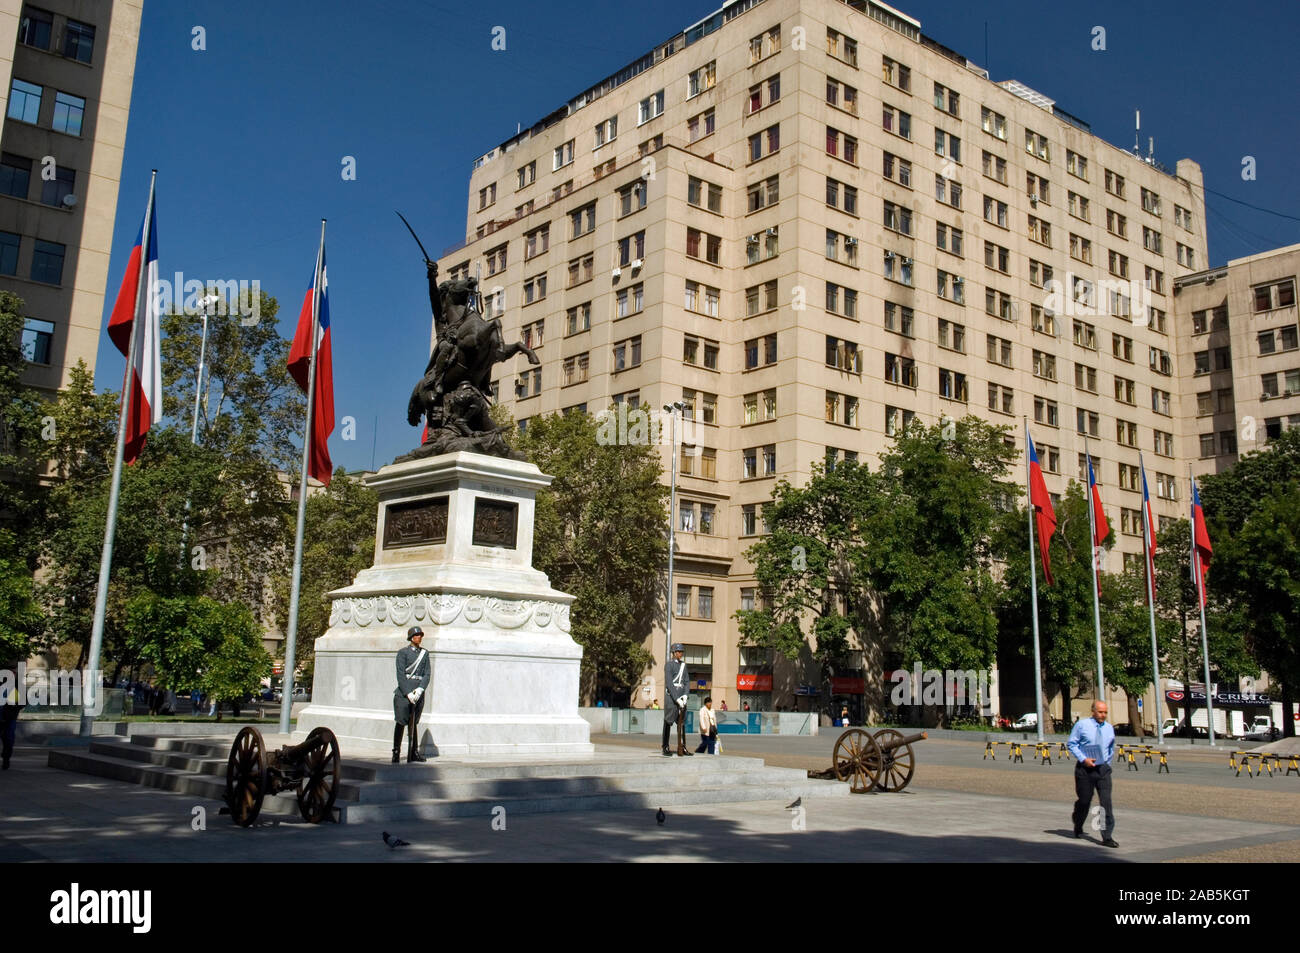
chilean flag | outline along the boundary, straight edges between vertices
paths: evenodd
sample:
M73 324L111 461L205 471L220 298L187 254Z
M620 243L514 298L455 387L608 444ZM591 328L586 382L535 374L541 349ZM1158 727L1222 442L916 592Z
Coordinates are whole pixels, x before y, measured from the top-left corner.
M158 277L156 207L151 197L148 227L148 255L143 255L144 220L129 259L108 326L109 336L119 351L129 359L131 339L135 335L134 365L127 368L122 399L129 399L123 461L130 465L140 456L149 428L161 420L163 404L160 351L160 302L152 292ZM141 275L142 261L146 262L144 280L144 315L137 321L137 293Z
M335 426L332 375L332 359L325 254L323 246L320 253L320 288L314 353L317 359L314 387L313 414L309 429L310 448L308 474L328 487L332 474L332 464L327 441ZM316 274L315 269L306 291L288 361L288 371L303 391L307 393L312 354L311 337Z
M1110 532L1109 525L1103 510L1102 503L1090 455L1087 458L1089 485L1093 505L1092 546L1094 564L1098 570L1097 581L1098 596L1101 594L1100 573L1103 554L1102 544Z
M1192 578L1198 589L1201 606L1205 607L1207 599L1205 581L1212 555L1212 548L1196 483L1193 477L1192 484Z
M1037 532L1046 584L1050 585L1054 582L1050 569L1049 549L1051 535L1055 532L1057 521L1032 439L1027 431L1030 502L1035 511L1035 528Z
M1143 527L1146 544L1146 568L1151 584L1150 591L1153 596L1156 589L1156 579L1154 559L1157 548L1156 533L1156 524L1153 516L1144 466L1140 457L1140 465L1143 497L1142 512Z

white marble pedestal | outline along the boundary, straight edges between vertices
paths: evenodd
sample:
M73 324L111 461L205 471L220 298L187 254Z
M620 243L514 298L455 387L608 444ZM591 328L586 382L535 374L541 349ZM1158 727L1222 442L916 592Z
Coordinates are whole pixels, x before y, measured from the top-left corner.
M545 574L532 567L535 493L552 481L532 463L462 452L385 466L365 482L380 494L374 566L359 573L352 585L329 593L333 601L329 629L316 642L312 701L298 717L295 740L322 724L336 733L343 750L391 750L394 725L395 657L411 625L421 625L433 673L420 724L424 754L464 756L591 755L588 724L577 714L581 647L569 636L570 595L552 589Z

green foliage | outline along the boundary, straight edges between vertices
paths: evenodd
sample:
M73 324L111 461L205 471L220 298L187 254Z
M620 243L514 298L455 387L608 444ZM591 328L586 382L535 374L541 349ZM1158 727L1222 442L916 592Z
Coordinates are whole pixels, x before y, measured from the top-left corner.
M583 413L531 417L526 432L518 436L517 444L543 472L555 478L550 487L537 493L534 566L547 574L553 587L576 596L571 609L572 637L584 647L581 693L587 702L613 691L631 690L653 657L643 646L658 615L667 555L665 526L667 489L660 483L662 471L658 449L650 445L599 444L595 420Z
M306 506L295 665L304 667L304 680L309 682L314 652L314 640L328 629L331 607L328 592L352 584L357 573L373 564L378 498L359 478L349 476L340 468L334 472L327 490L309 495ZM291 564L275 579L275 615L287 624L291 585Z
M1004 443L1005 431L968 416L959 422L943 421L930 428L915 423L882 458L878 473L849 460L832 468L815 463L810 481L800 488L781 480L763 516L771 530L746 552L767 601L763 608L737 612L742 642L770 648L793 660L807 650L828 676L848 652L853 632L868 651L867 668L909 666L918 661L926 668L984 668L992 662L996 645L997 589L989 540L998 505L1013 489L1003 481L1013 453Z
M1211 637L1219 630L1232 638L1238 655L1248 655L1271 674L1293 699L1300 684L1300 561L1300 429L1291 428L1269 443L1268 449L1246 454L1227 472L1202 478L1200 494L1215 552L1206 585L1214 604L1222 610L1218 624L1208 625ZM1223 675L1237 674L1238 660L1229 657L1226 664L1212 645L1211 656Z
M21 557L16 538L9 530L0 529L0 666L28 657L37 646L44 628L44 616L34 599L33 575Z
M255 691L270 669L270 658L261 642L261 629L247 607L236 603L221 603L204 596L161 597L146 588L130 598L125 607L125 628L129 650L152 665L159 684L179 693L197 688L215 699L233 700Z

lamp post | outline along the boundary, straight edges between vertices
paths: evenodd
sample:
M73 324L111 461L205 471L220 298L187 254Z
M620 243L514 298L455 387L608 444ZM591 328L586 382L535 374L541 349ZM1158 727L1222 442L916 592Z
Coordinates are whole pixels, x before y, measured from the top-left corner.
M206 339L208 332L208 320L214 306L222 300L216 295L206 295L200 303L202 320L201 346L196 378L196 389L192 420L191 444L197 445L199 409L203 387L203 376L205 365ZM188 549L188 517L191 503L187 494L185 509L185 517L183 521L182 542L180 557L180 566L183 567Z
M674 561L676 505L677 457L676 424L677 414L686 407L681 400L663 406L663 410L671 415L670 488L669 541L666 605L667 609L665 663L671 657L672 625L675 610L674 585Z

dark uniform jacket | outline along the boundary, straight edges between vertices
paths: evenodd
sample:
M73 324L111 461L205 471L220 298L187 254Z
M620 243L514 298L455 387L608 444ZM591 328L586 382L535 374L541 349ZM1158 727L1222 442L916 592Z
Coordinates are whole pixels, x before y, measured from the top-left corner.
M672 724L676 722L679 708L677 698L689 695L690 677L685 662L670 657L665 670L665 695L664 716L665 724Z
M396 654L396 678L397 682L394 695L394 709L398 723L405 724L411 706L406 696L418 687L427 692L430 683L431 673L430 657L427 651L409 644Z

